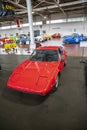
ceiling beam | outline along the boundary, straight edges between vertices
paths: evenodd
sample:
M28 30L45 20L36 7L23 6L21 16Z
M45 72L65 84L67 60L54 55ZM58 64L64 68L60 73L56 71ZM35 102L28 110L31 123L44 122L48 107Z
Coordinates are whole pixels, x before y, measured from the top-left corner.
M62 3L64 4L59 4L59 0L54 0L54 3L55 5L44 7L38 8L38 5L39 5L44 2L47 2L44 0L42 1L38 4L37 5L33 7L33 11L36 12L34 13L40 15L42 17L44 16L40 14L42 13L39 13L39 11L42 11L46 9L58 8L62 11L65 16L67 14L63 11L68 10L68 8L66 9L62 9L62 7L67 7L65 6L69 7L70 10L70 6L73 5L82 4L86 2L87 2L87 0L81 0L72 2ZM20 11L20 8L19 11L21 12L16 12L17 15L24 14L28 13L27 12L27 10L25 6L23 11ZM13 1L7 0L11 2ZM80 7L82 10L81 6ZM20 1L21 0L19 0L19 1ZM18 4L17 3L17 5L18 5ZM36 7L37 7L37 8L36 9ZM74 8L74 7L73 6L73 8ZM75 8L76 8L76 7L75 6ZM72 8L71 9L72 11Z
M66 15L66 14L62 8L61 6L60 8L60 3L59 5L60 0L56 0L55 2L60 10L61 10L64 15Z
M74 5L80 4L87 3L87 0L78 0L80 1L69 2L61 4L59 4L59 7L62 7L60 8L64 7ZM41 11L42 9L42 11L46 9L49 9L58 8L58 7L57 3L56 5L49 6L38 8L32 10L35 11Z
M39 5L43 3L43 1L40 1L38 4L33 7L34 8L38 7Z
M52 5L56 4L54 2L50 2L45 0L42 2L49 4L54 4Z
M19 0L15 0L16 3L19 3L21 1Z
M75 1L75 2L68 2L63 4L59 4L59 7L71 6L70 5L77 5L77 4L81 4L87 2L87 0L80 0L80 1ZM35 8L35 5L34 7L33 10L35 13L36 11L42 11L46 9L53 9L53 8L58 8L58 5L52 5L53 6L41 7L41 8ZM21 12L16 12L17 14L22 14L24 12L24 13L27 13L27 10L21 11ZM7 1L10 1L10 0ZM35 8L35 9L34 8Z
M28 8L24 6L17 3L10 0L7 0L8 2L16 6L17 7L25 9L26 9ZM20 0L17 1L19 2Z
M70 7L66 9L65 7L64 11L70 10L74 10L76 9L79 10L77 9L83 10L84 8L84 6L80 6L76 7Z

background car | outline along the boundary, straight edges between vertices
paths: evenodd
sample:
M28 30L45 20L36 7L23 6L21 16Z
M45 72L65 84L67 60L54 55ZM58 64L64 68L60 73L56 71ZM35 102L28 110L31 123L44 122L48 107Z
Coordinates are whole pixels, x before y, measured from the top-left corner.
M38 94L43 96L47 94L52 90L56 90L57 89L59 85L59 81L60 75L63 69L66 62L66 50L65 52L64 48L56 46L43 46L36 48L32 54L31 54L30 58L26 60L15 68L13 72L9 78L7 84L8 87L19 91L25 92Z
M35 37L35 41L43 42L47 41L47 38L42 35Z
M44 34L44 38L48 39L46 40L51 40L52 37L51 34Z
M61 34L60 33L56 33L52 35L52 38L61 38Z
M10 38L8 37L4 37L3 39L2 37L3 44L9 42L10 40Z
M70 44L78 44L82 41L86 41L87 39L87 37L82 34L80 35L76 33L71 34L73 35L68 35L63 37L63 43Z
M20 43L22 44L26 44L28 40L29 44L30 42L30 36L29 36L25 34L20 34Z

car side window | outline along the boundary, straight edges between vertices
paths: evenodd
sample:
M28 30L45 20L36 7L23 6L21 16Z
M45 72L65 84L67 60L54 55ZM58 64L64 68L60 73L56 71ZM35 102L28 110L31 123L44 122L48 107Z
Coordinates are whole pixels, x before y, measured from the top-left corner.
M55 50L49 50L51 51L47 52L46 57L46 61L58 61L58 52Z

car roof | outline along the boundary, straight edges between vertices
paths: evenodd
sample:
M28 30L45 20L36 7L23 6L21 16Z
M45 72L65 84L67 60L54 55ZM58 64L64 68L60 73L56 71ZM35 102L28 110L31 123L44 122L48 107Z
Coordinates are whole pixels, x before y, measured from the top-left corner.
M36 48L36 50L58 50L59 46L39 46L41 47Z

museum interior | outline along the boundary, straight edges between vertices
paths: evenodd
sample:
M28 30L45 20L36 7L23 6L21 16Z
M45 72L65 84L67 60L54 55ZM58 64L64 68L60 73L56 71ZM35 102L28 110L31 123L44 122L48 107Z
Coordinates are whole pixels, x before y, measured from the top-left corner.
M0 0L0 130L50 130L87 130L87 0Z

